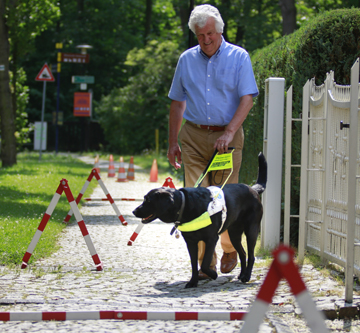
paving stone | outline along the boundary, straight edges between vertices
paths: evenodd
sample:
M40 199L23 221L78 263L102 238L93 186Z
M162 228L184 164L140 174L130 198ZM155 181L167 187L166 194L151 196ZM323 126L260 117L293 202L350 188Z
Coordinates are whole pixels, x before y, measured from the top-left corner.
M73 217L59 239L60 249L50 257L30 263L25 270L0 267L0 311L127 311L248 311L267 273L268 268L265 264L254 268L251 282L244 284L237 279L240 269L238 265L230 274L220 274L216 281L200 281L198 287L193 289L183 289L191 276L190 260L184 240L170 236L171 226L158 221L144 226L132 246L126 245L140 221L131 214L140 202L116 201L118 208L128 223L124 227L108 202L84 202L81 212L95 248L104 266L104 271L97 271L77 223ZM160 321L83 320L79 321L49 322L0 322L0 332L108 332L112 331L131 332L147 331L160 332L239 332L242 321ZM296 315L296 302L286 282L281 281L268 311L269 317L264 319L259 332L287 332L283 324L296 326L296 332L307 332L306 320ZM344 300L334 295L344 288L331 279L325 278L310 265L304 265L301 270L310 292L316 295L326 292L326 296L317 298L318 307L322 310L334 311L336 302ZM107 172L101 172L102 180L112 197L142 198L152 188L160 187L164 180L150 184L148 175L135 167L135 181L123 183L115 182L116 178L107 178ZM92 197L105 197L102 188L97 186ZM336 332L343 323L336 323L327 321L327 325ZM219 243L216 249L219 259L223 254ZM354 304L360 304L360 298L354 298ZM182 186L175 181L177 188ZM91 196L85 192L85 197Z

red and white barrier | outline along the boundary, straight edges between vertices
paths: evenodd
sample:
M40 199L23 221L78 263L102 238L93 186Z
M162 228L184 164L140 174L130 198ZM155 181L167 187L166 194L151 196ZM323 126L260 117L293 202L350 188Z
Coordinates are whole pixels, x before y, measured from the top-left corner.
M298 304L302 310L308 325L311 328L312 332L321 333L329 332L328 331L325 324L325 318L322 312L318 311L316 305L306 287L301 277L298 269L293 260L294 255L294 251L285 245L281 245L273 252L274 260L266 277L250 310L244 318L245 322L240 332L249 333L257 333L269 306L272 302L272 298L276 290L281 279L285 278L289 284L292 292L296 298Z
M114 201L143 201L143 199L137 198L113 198ZM85 201L109 201L109 199L107 198L102 198L92 197L90 198L84 198Z
M137 227L136 229L130 238L130 239L127 244L128 246L132 246L133 242L135 241L137 237L144 225L142 222L140 222ZM166 187L175 188L175 186L172 181L172 179L171 177L167 177L163 185L163 187ZM143 201L142 199L141 201Z
M58 187L54 196L51 201L29 246L23 258L21 267L22 269L26 268L29 260L51 216L63 192L65 192L68 201L74 214L85 241L91 255L98 271L102 270L103 266L93 244L76 202L75 201L70 189L67 179L62 179Z
M174 188L175 190L175 185L173 184L172 179L171 177L167 177L165 180L164 184L161 186L166 187Z
M107 189L104 184L95 168L93 169L92 169L89 176L79 194L76 200L76 204L78 204L79 203L89 184L95 175L96 179L103 190L104 194L106 195L106 199L103 199L110 202L114 210L122 224L126 226L128 224L125 220ZM69 222L70 219L73 213L73 212L72 208L68 213L63 222L65 223Z
M207 311L199 312L183 312L161 311L69 311L65 312L0 312L0 321L44 321L53 320L57 321L74 320L99 320L103 319L128 320L170 320L174 321L187 320L218 320L225 321L242 320L246 312Z
M140 222L134 232L130 238L130 239L127 244L129 246L131 246L134 241L135 241L137 237L144 225L142 222Z

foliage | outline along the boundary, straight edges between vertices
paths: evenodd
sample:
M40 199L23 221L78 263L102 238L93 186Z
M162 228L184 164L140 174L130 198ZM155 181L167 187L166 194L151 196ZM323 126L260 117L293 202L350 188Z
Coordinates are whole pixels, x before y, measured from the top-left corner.
M242 165L241 174L242 181L250 178L252 171L257 165L256 155L262 148L262 139L263 124L264 94L265 80L270 77L284 77L286 81L286 90L293 84L293 118L299 118L302 111L302 88L309 79L315 77L317 84L322 84L328 71L333 70L335 74L335 81L339 84L350 84L350 69L356 59L360 54L360 9L341 9L320 14L293 34L282 38L270 45L256 52L252 56L253 67L260 93L248 118L245 125L246 143L252 142L252 146L248 144L244 146L244 161ZM292 130L292 164L300 164L301 131L299 123L294 123ZM299 190L298 177L292 177L292 214L298 213Z
M155 129L159 129L160 135L160 148L168 147L167 146L168 109L169 111L170 101L167 96L178 56L178 45L171 41L162 42L151 40L144 49L135 49L129 52L126 63L129 67L133 66L137 67L136 74L129 78L129 84L123 88L113 90L110 95L104 96L98 106L97 111L99 115L101 124L104 129L105 135L109 143L109 150L122 153L133 153L148 149L154 148L155 136Z
M29 51L33 50L34 45L32 42L36 37L49 28L60 15L59 8L54 0L19 0L21 1L16 1L14 6L10 5L7 9L7 24L9 28L9 34L12 56L17 58L23 56Z
M99 0L86 0L82 9L78 8L78 1L60 1L61 17L56 26L51 27L36 39L36 52L30 54L24 59L23 63L27 70L31 95L30 102L27 109L30 122L40 119L41 101L41 87L33 79L44 63L56 63L56 56L55 43L63 43L62 52L79 53L78 44L88 44L92 46L88 51L90 59L88 64L61 63L59 106L64 113L64 121L79 121L78 117L73 117L73 98L74 92L79 91L79 85L71 83L71 77L75 75L89 75L95 77L95 83L87 86L93 91L93 98L95 103L99 102L104 95L110 94L113 89L121 88L128 84L129 78L134 75L133 69L125 64L128 52L135 48L141 49L144 45L145 0L126 1L120 0L103 1ZM180 41L182 35L178 18L169 0L153 0L152 28L148 39ZM57 100L57 84L48 84L46 105L55 107ZM45 112L45 121L52 121L51 112ZM92 118L97 120L96 108Z
M28 123L28 116L25 110L29 97L29 90L28 86L24 85L26 79L26 75L23 68L21 68L18 70L16 86L17 85L16 93L17 103L16 117L15 121L16 125L16 130L15 134L18 151L22 149L23 145L30 142L30 134L33 129L33 125Z
M36 38L34 50L25 54L19 59L20 65L24 67L28 78L26 84L30 90L30 98L26 111L29 115L29 123L40 120L41 105L42 101L41 84L33 79L45 62L52 64L56 63L55 43L63 43L63 52L78 53L77 45L86 43L94 47L88 51L91 61L87 64L78 64L62 63L60 77L59 109L64 112L64 121L79 122L79 128L81 124L78 118L73 116L73 95L80 87L71 83L71 76L76 75L88 75L95 76L95 83L88 86L93 92L94 104L99 103L102 97L114 93L113 89L122 88L129 84L129 78L134 76L143 67L129 66L125 64L128 52L135 48L140 49L145 46L144 41L145 32L144 28L146 1L142 0L127 1L119 0L103 1L96 0L59 2L60 16L52 17L52 24L46 31L40 24L38 31L43 30ZM269 44L281 36L281 12L277 2L269 0L213 0L209 1L195 0L193 4L209 3L219 7L226 24L226 37L230 42L243 46L250 52ZM155 40L160 42L169 40L179 45L179 53L187 47L189 32L187 26L189 10L189 0L153 0L151 30L145 42ZM299 26L317 13L336 6L346 6L351 0L304 0L296 2ZM57 83L47 85L45 121L51 122L54 109L57 104ZM92 118L96 121L98 117L96 107ZM42 0L41 4L47 1L55 4L50 0ZM21 39L27 41L25 37Z
M8 168L0 168L0 237L2 241L0 245L0 264L19 264L39 225L45 212L53 197L61 179L66 178L74 197L79 193L91 171L90 167L68 156L43 154L41 164L38 160L40 155L33 153L23 153L18 155L18 164ZM56 251L56 242L65 225L62 221L69 211L70 207L65 195L63 194L55 208L53 213L30 260L39 259ZM90 194L97 184L91 181L86 193Z
M3 56L10 61L9 71L11 76L11 82L6 78L5 86L11 86L11 92L3 90L0 97L1 100L13 101L10 108L8 104L3 103L1 110L1 122L3 146L2 157L2 165L13 165L17 161L11 157L16 155L16 146L14 138L15 136L18 147L27 142L30 130L27 123L27 114L25 109L28 99L28 87L25 86L26 74L19 64L19 58L24 57L27 52L33 51L35 37L48 28L58 16L59 12L54 0L33 0L23 1L5 1L5 11L1 15L1 24L6 30L10 44L10 51L6 48L2 49L6 54ZM3 39L1 43L6 44Z

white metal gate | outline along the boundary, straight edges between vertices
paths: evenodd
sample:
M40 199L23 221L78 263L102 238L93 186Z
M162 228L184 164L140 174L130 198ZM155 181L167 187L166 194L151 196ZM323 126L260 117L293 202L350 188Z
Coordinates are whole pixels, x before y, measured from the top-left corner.
M345 297L347 301L352 302L353 274L360 276L360 178L360 164L359 139L360 123L358 119L360 91L359 86L359 58L352 67L351 86L343 86L335 84L333 72L329 73L323 85L317 87L314 80L308 80L303 89L303 99L301 165L299 226L299 260L303 261L305 249L315 252L325 259L338 264L345 268L346 282ZM289 173L292 166L288 153L291 136L287 128L287 135L286 143L287 147L285 185L285 193L289 190ZM289 198L285 195L285 233L287 232L290 218L289 207ZM288 111L287 127L296 119L289 120L292 111ZM288 241L288 234L283 237ZM287 103L287 107L291 107L291 103ZM292 94L292 90L287 93Z

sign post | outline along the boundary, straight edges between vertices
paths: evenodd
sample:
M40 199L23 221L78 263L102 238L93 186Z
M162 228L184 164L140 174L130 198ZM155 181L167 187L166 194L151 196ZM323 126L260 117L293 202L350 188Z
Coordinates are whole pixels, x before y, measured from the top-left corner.
M47 64L46 62L38 74L35 79L37 81L43 81L43 91L42 108L41 117L40 138L39 159L41 162L42 150L43 128L44 117L45 107L46 87L46 82L52 82L56 81L50 69Z
M60 92L60 77L61 67L62 55L61 50L64 44L60 43L56 43L57 57L57 94L56 109L55 128L55 149L56 155L58 152L58 122L59 112L59 108L60 96L59 98Z

